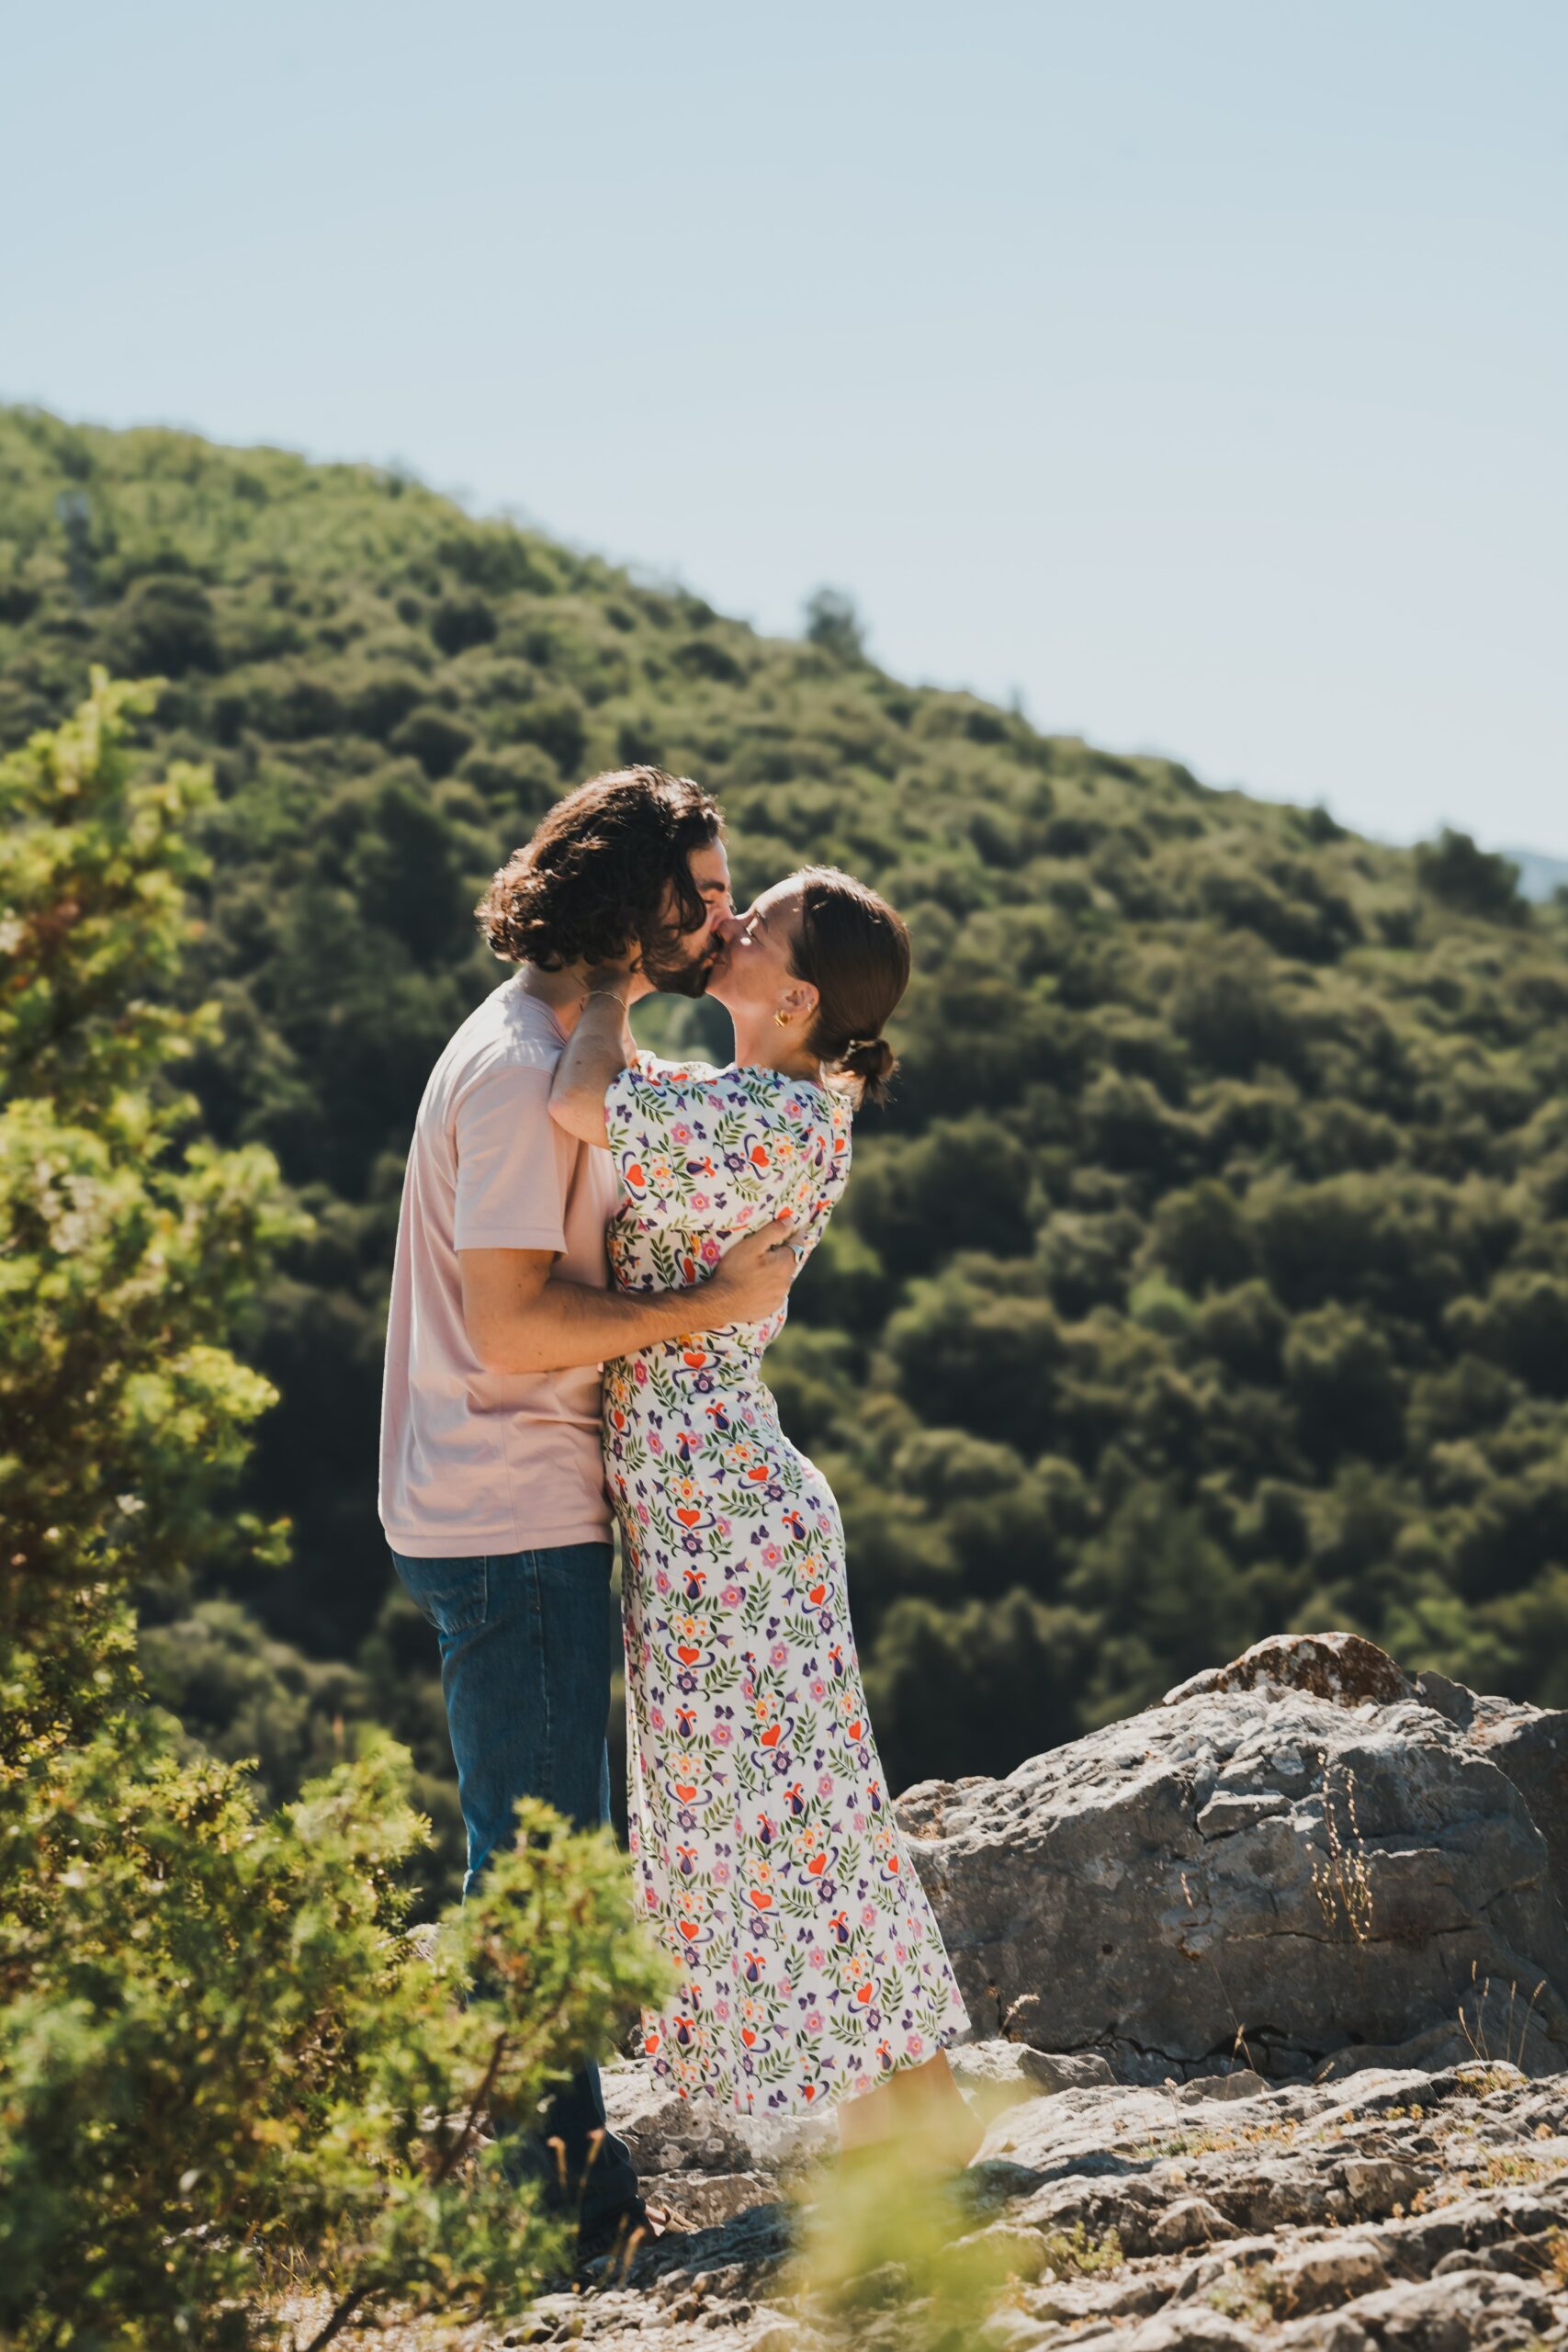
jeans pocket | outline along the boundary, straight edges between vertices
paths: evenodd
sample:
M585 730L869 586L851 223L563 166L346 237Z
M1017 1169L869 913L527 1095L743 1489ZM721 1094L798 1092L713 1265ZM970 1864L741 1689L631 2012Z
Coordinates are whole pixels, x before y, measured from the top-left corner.
M489 1560L485 1557L416 1559L392 1554L399 1577L428 1622L444 1636L453 1636L479 1625L486 1618L489 1597Z

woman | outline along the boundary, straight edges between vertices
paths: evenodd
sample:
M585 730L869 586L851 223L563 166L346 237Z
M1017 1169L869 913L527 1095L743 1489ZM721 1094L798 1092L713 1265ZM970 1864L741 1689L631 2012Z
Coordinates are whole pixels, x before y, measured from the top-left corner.
M670 2008L645 2019L644 2046L657 2073L683 2095L711 2094L745 2111L801 2114L837 2105L846 2149L921 2129L944 2160L967 2161L980 2137L943 2054L968 2022L936 1925L897 1829L870 1730L848 1613L841 1522L826 1480L783 1436L761 1360L785 1316L655 1347L604 1367L606 1473L623 1531L631 1844L648 1912L680 1972ZM772 888L743 916L726 920L708 989L732 1014L736 1058L726 1069L638 1056L625 1022L631 974L597 974L555 1077L550 1114L571 1132L613 1152L624 1198L606 1236L614 1277L623 1289L664 1288L703 1281L736 1233L791 1215L802 1261L820 1238L849 1170L852 1107L882 1097L895 1060L880 1032L907 987L910 955L904 923L876 895L833 868L809 868Z

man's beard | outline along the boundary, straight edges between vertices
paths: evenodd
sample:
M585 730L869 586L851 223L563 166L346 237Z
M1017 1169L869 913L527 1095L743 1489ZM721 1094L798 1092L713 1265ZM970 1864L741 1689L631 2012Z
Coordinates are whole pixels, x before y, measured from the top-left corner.
M645 952L642 967L645 976L660 993L677 993L694 999L705 995L716 957L709 949L695 957L679 960L650 956Z

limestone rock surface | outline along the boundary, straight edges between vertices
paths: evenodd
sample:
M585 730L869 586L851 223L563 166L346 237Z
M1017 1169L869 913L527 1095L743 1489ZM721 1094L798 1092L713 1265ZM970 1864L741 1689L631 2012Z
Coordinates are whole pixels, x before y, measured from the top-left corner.
M1102 2054L1121 2080L1159 2081L1242 2062L1269 2079L1305 2075L1330 2060L1338 2074L1425 2041L1427 2065L1494 2050L1540 2074L1568 2064L1568 1933L1553 1849L1567 1840L1568 1716L1479 1699L1450 1683L1422 1690L1376 1646L1352 1635L1279 1637L1173 1690L1161 1705L1025 1762L1005 1779L920 1783L897 1806L980 2038L1015 2038L1043 2051Z

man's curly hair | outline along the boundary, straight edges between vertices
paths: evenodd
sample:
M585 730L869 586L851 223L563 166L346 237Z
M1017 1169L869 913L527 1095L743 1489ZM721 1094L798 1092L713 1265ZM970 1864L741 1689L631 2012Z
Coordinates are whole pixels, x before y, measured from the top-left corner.
M553 971L580 959L592 965L619 960L634 944L653 959L667 953L678 935L700 927L706 910L688 868L690 853L718 839L722 821L716 806L694 782L645 763L594 775L551 808L529 841L496 874L475 910L484 935L496 956ZM668 889L674 893L673 922L665 910Z

